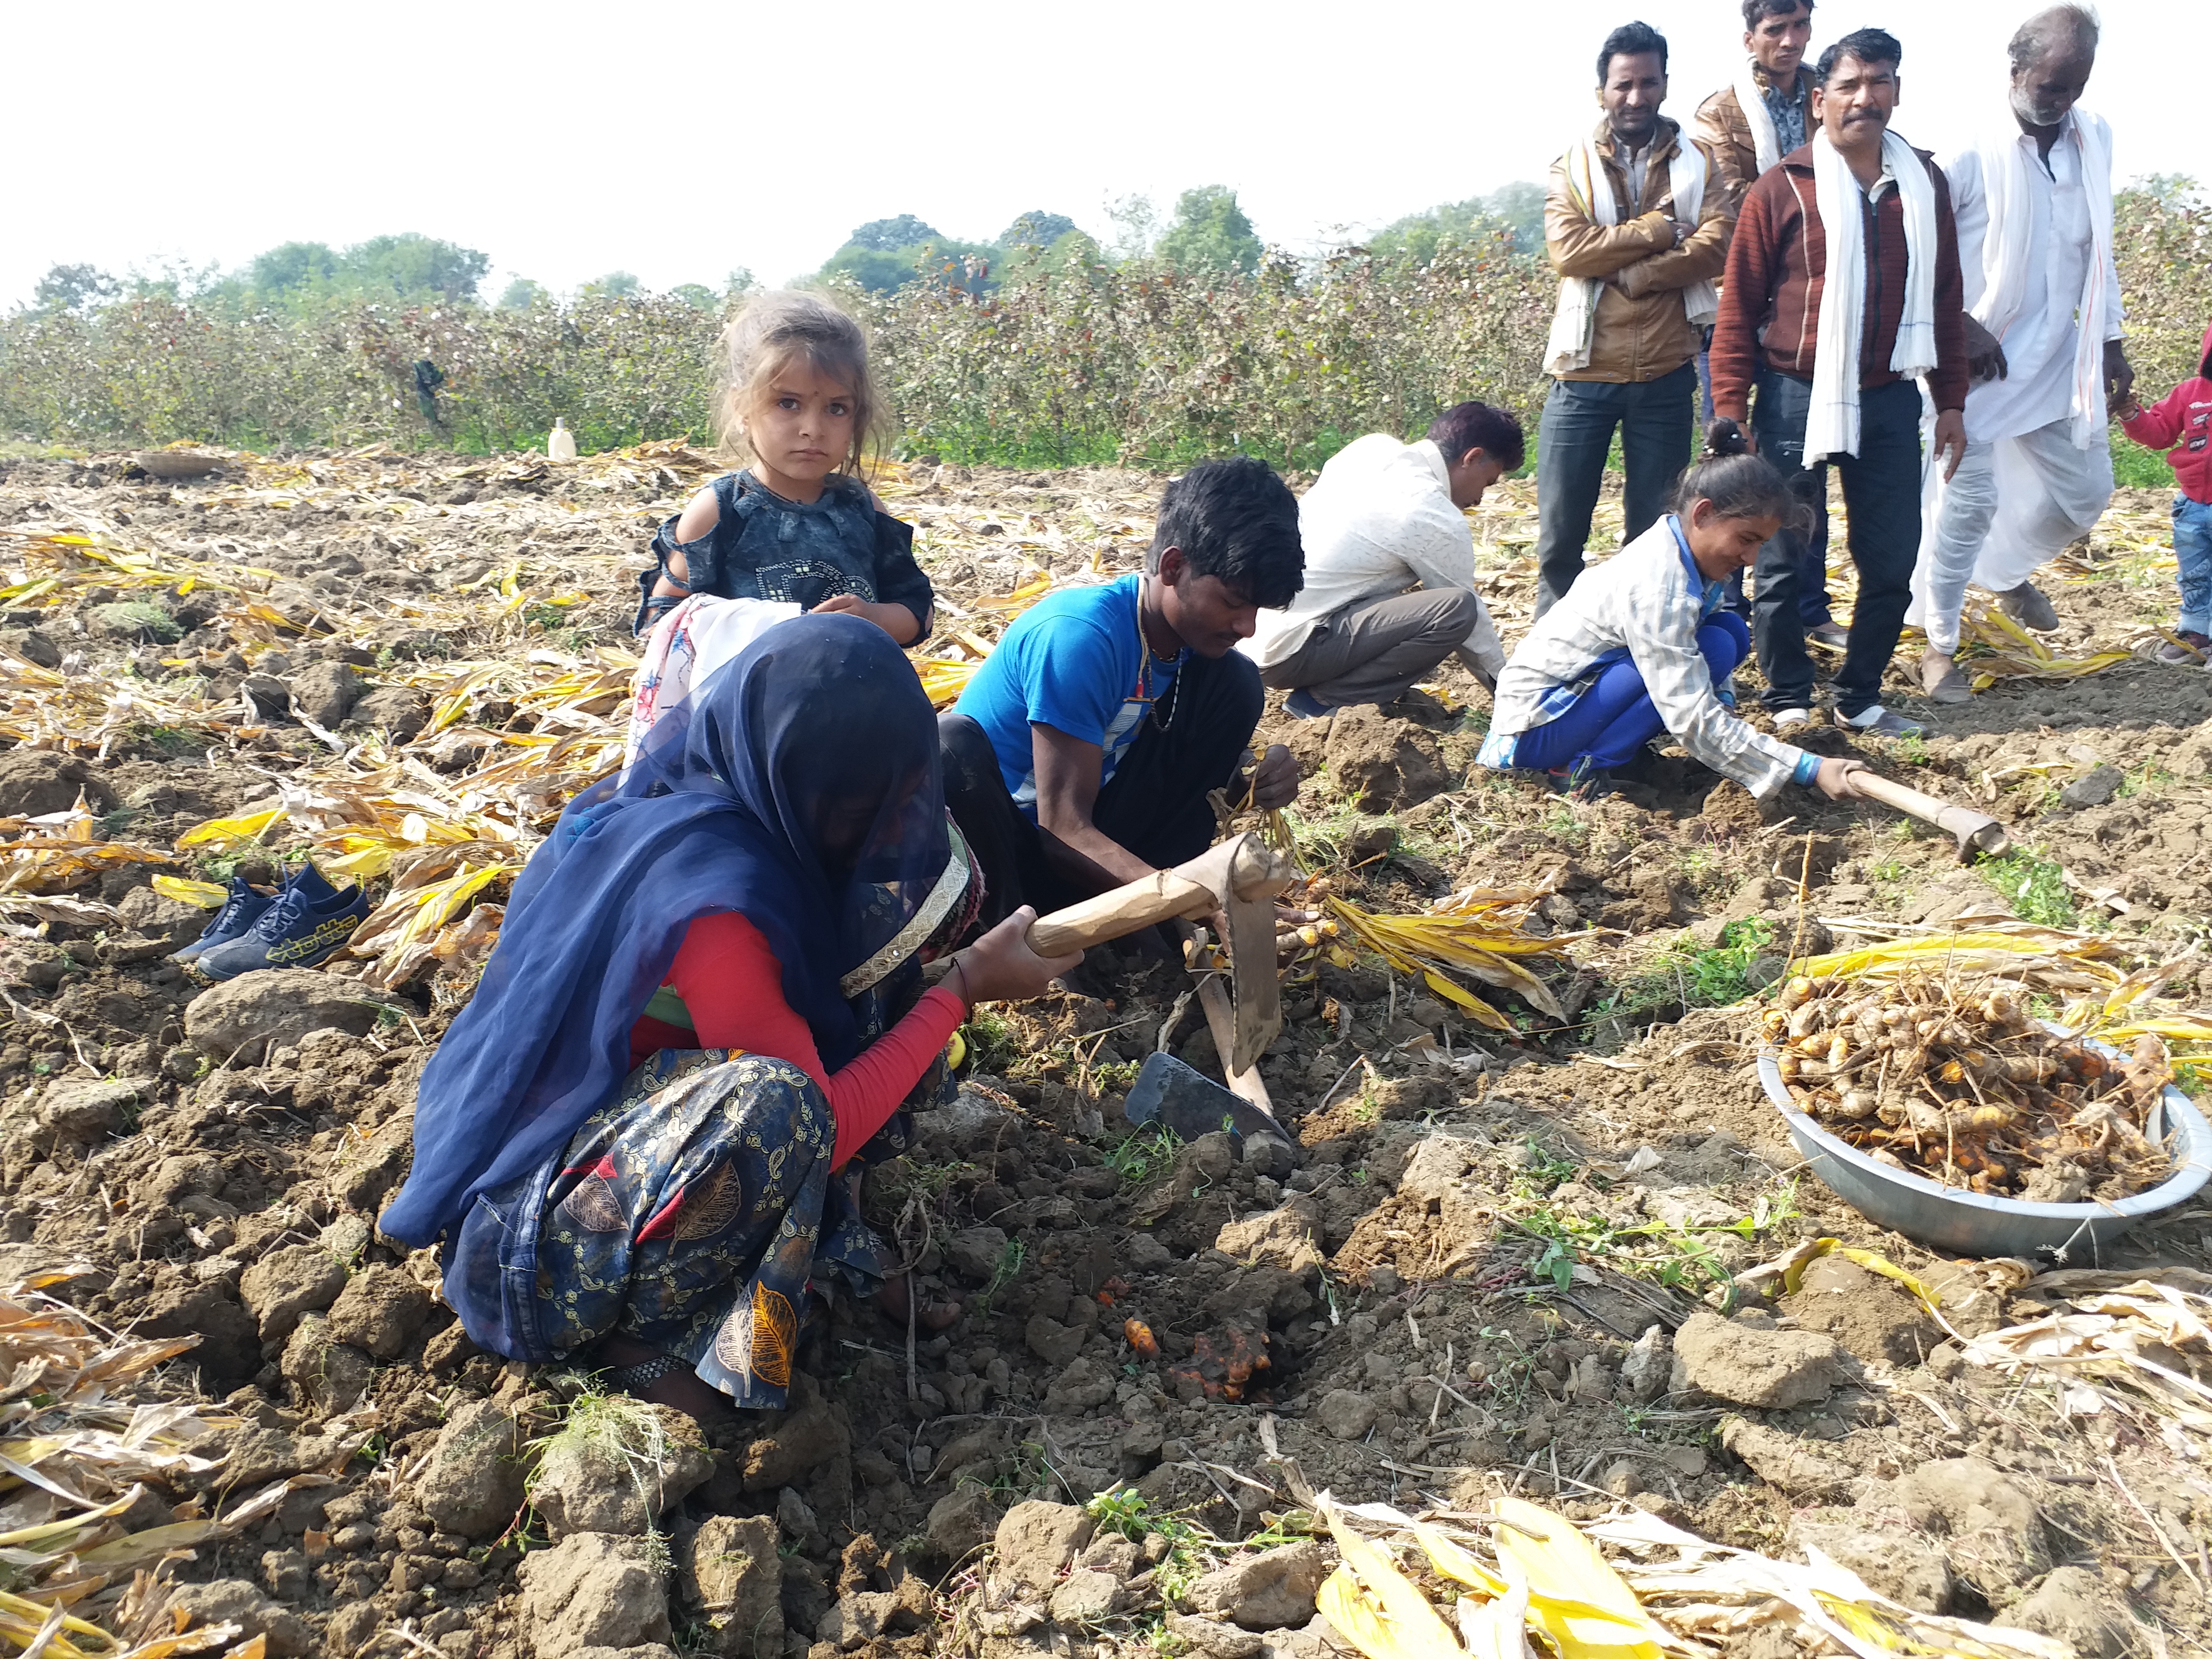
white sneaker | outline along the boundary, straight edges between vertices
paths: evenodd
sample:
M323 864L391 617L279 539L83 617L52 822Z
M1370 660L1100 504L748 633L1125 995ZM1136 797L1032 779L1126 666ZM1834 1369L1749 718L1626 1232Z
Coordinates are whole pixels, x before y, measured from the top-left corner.
M1773 720L1775 732L1778 734L1806 727L1811 724L1811 713L1807 708L1789 708L1775 711Z

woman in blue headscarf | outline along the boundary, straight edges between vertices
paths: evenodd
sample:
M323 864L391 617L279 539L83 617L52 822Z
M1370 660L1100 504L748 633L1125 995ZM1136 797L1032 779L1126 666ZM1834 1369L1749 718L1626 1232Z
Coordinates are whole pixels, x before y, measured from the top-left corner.
M623 775L577 797L516 883L499 945L477 989L425 1071L418 1095L413 1173L380 1223L388 1235L418 1246L444 1238L446 1293L471 1338L491 1352L537 1363L581 1355L635 1392L697 1410L710 1399L684 1371L744 1406L781 1407L807 1291L834 1275L860 1293L882 1286L884 1256L836 1174L902 1151L900 1103L943 1082L942 1049L973 1001L1035 996L1079 958L1040 959L1026 948L1027 909L952 955L939 987L922 992L922 968L975 919L979 884L941 804L936 720L908 663L880 628L835 614L806 616L775 628L656 723L646 748Z

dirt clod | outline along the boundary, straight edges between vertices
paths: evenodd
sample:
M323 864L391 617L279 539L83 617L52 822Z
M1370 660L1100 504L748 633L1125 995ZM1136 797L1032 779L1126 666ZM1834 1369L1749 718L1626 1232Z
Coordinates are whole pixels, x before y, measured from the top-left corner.
M1007 1583L1036 1594L1047 1594L1079 1552L1090 1540L1094 1528L1092 1520L1079 1507L1032 1499L1015 1504L1000 1522L994 1538L997 1571Z
M185 1011L186 1038L220 1065L257 1066L271 1048L298 1045L311 1032L334 1029L358 1037L374 1029L387 1003L345 980L311 969L282 969L252 971L202 992Z
M428 1467L416 1483L416 1499L438 1528L471 1539L483 1538L503 1529L516 1516L523 1499L522 1432L514 1416L504 1407L489 1401L474 1401L457 1410L436 1437Z
M708 1629L709 1651L732 1659L774 1659L782 1652L785 1624L781 1598L781 1576L776 1523L769 1516L738 1517L714 1516L701 1526L691 1547L683 1583L687 1602Z
M240 1292L246 1310L254 1316L264 1341L276 1341L289 1336L304 1313L322 1311L334 1304L347 1283L344 1268L320 1245L294 1245L277 1249L246 1267L240 1281Z
M1686 1320L1674 1334L1672 1388L1678 1392L1689 1388L1738 1405L1771 1409L1803 1405L1825 1399L1838 1382L1839 1348L1833 1340L1818 1333L1767 1329L1701 1310Z
M1829 1335L1861 1361L1901 1365L1917 1362L1940 1338L1938 1331L1917 1302L1899 1286L1840 1255L1830 1255L1815 1261L1806 1271L1790 1309L1802 1328Z
M525 1557L520 1569L524 1627L541 1659L594 1647L624 1649L651 1642L666 1642L672 1631L663 1577L648 1565L643 1539L577 1533Z

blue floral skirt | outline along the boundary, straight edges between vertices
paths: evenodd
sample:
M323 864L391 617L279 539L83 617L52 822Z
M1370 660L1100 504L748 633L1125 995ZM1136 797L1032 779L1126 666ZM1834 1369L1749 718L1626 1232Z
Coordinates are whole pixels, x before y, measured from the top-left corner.
M801 1069L786 1061L726 1050L663 1050L633 1071L619 1096L582 1125L562 1153L528 1176L481 1196L451 1241L446 1290L473 1339L492 1351L539 1363L565 1358L611 1334L629 1337L690 1363L700 1377L744 1407L784 1407L806 1297L836 1277L862 1296L879 1287L890 1266L884 1246L856 1212L845 1180L830 1175L836 1125L824 1092ZM902 1115L861 1155L892 1155L903 1149Z

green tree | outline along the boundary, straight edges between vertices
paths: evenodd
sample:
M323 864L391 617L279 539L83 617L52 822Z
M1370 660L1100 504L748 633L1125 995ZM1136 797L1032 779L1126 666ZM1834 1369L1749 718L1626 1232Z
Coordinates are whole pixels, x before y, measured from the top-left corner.
M96 301L113 297L119 290L119 284L109 274L89 264L55 264L40 281L34 290L34 304L43 310L74 310L86 307Z
M824 262L821 275L843 275L870 293L889 294L917 276L912 250L879 250L849 242Z
M1533 184L1515 181L1487 195L1434 207L1399 219L1368 240L1367 246L1375 255L1387 260L1426 266L1443 249L1486 240L1504 232L1516 252L1537 252L1542 246L1543 188Z
M914 215L903 214L893 217L868 222L856 228L848 239L848 246L877 252L891 252L922 243L941 240L941 233Z
M1049 247L1070 233L1078 230L1075 222L1067 216L1034 210L1018 216L996 240L1000 249L1010 249L1024 245Z
M643 285L639 278L632 273L618 270L605 274L585 285L585 291L592 295L607 298L620 298L634 295L641 292Z
M475 300L477 287L489 270L489 258L481 252L434 238L411 233L373 238L344 251L343 283L368 296L417 299L435 295L457 303Z
M1184 191L1178 202L1175 220L1158 243L1158 252L1162 258L1184 270L1250 273L1257 267L1264 248L1232 190L1224 185L1211 185Z
M751 292L762 287L754 273L749 267L733 267L726 277L724 290L725 296L733 296Z
M245 284L252 291L267 295L289 295L335 284L347 262L326 243L292 240L262 252L250 262L244 275Z
M679 284L669 291L671 296L681 300L700 310L712 312L719 308L720 300L712 289L697 283Z
M497 308L503 311L526 312L540 301L548 297L548 291L535 281L518 276L511 280L502 292L497 302Z

